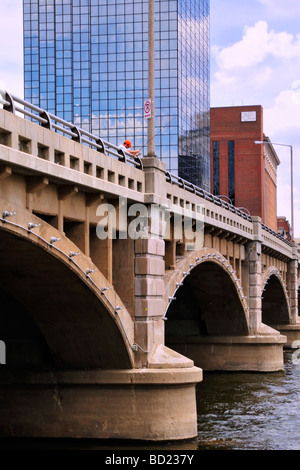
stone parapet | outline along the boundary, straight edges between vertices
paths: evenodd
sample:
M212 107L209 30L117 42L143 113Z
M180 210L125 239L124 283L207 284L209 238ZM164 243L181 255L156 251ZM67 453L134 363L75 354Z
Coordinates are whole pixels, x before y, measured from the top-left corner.
M0 109L0 142L1 150L0 161L4 160L13 167L17 166L26 168L31 174L46 174L53 178L60 178L61 184L72 181L81 188L93 188L102 192L114 193L129 198L135 193L133 199L144 202L145 180L143 171L120 161L59 134L4 110Z

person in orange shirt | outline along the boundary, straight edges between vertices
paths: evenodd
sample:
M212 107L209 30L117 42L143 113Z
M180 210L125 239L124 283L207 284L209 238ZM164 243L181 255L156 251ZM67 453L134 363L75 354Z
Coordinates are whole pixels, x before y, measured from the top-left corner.
M140 150L131 150L132 146L132 145L130 140L125 140L123 144L119 146L119 150L122 150L131 154L132 156L137 157L139 154Z

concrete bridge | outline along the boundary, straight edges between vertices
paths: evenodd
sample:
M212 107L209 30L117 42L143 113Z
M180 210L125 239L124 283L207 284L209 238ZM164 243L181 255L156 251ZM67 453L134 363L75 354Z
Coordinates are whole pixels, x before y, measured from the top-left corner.
M283 369L283 350L299 337L298 295L299 285L299 255L296 245L288 242L262 224L260 220L179 178L166 172L164 164L156 158L135 159L118 151L117 147L6 93L3 100L4 108L0 110L0 288L2 303L0 318L0 339L6 350L6 364L0 366L0 436L117 438L151 440L173 440L191 438L197 435L197 417L195 390L206 370L276 371ZM30 115L32 121L22 118L19 113Z

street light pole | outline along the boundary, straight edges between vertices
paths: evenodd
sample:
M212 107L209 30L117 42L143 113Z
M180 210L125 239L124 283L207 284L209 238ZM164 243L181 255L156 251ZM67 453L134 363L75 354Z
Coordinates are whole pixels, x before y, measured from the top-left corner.
M293 231L292 234L292 240L294 240L294 229L295 231L294 224L294 210L293 191L293 146L290 146L291 162L291 222Z
M148 0L148 97L151 101L151 116L148 120L147 127L147 157L155 157L155 94L155 38L154 15L154 0Z
M293 183L293 146L288 144L276 143L272 142L260 141L255 141L254 144L275 145L289 147L290 149L291 169L291 216L292 236L292 240L294 240L294 212Z

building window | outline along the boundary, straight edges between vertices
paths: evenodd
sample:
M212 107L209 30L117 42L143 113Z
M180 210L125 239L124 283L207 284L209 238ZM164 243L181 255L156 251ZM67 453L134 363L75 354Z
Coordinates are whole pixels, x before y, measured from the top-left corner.
M219 142L214 140L213 145L213 194L215 195L219 195L220 193L220 181L219 160Z
M148 96L148 0L24 0L24 51L25 73L25 99L48 110L69 121L71 96L71 122L117 145L124 141L124 137L130 138L136 148L142 148L143 154L147 153L147 123L143 116L144 103ZM209 0L155 0L155 151L157 156L167 164L167 170L209 191L210 187L210 93L209 80L210 76L209 61ZM68 99L58 96L66 93L66 78L71 89L67 91ZM41 102L41 93L46 99ZM56 93L52 93L54 83Z
M228 196L230 199L233 205L235 205L235 156L234 141L228 141Z

